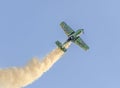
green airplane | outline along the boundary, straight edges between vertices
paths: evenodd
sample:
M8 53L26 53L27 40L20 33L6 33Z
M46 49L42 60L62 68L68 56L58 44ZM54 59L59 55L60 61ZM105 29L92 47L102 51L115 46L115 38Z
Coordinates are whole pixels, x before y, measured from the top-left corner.
M80 37L80 35L84 33L84 29L78 29L76 32L64 22L61 22L60 25L64 31L65 33L68 37L68 38L63 44L57 40L56 42L55 42L58 47L63 51L66 52L67 50L64 46L65 44L71 41L72 42L76 44L86 51L87 50L89 49L89 46L86 44L85 43Z

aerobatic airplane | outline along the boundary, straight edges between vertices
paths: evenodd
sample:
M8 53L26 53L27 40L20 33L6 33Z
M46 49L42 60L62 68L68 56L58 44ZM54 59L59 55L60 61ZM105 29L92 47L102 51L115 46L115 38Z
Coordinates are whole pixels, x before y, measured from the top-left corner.
M61 42L57 41L55 42L58 47L63 51L66 52L67 50L64 46L66 43L71 41L79 46L85 50L88 50L89 48L90 47L86 44L85 43L80 37L80 35L84 33L84 29L78 29L76 32L64 22L61 22L60 25L64 31L65 33L68 37L68 39L62 44Z

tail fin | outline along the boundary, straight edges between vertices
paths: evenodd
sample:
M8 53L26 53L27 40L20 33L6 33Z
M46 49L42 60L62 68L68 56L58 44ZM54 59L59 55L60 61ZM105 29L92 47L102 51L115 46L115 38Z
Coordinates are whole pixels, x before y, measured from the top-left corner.
M56 42L55 42L58 47L63 51L66 52L67 50L63 45L62 43L57 40Z

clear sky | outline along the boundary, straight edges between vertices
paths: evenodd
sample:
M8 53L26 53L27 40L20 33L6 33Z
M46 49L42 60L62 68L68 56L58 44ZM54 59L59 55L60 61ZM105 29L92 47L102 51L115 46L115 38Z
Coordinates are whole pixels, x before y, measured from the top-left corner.
M62 30L59 25L61 21L65 21L67 23L75 30L81 28L85 29L85 34L81 36L84 41L90 46L90 50L86 52L81 49L77 46L73 44L71 46L63 57L46 73L39 79L32 84L25 88L120 88L120 30L120 0L1 0L0 3L0 67L3 68L15 66L22 66L26 64L32 57L36 56L41 59L52 50L57 46L53 43L57 40L60 40L61 42L65 41L67 37Z

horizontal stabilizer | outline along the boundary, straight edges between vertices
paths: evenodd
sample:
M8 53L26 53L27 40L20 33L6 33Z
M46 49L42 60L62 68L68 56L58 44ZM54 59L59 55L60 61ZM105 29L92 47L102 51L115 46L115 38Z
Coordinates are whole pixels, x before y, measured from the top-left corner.
M61 42L57 41L55 42L58 47L63 51L66 52L67 50Z

